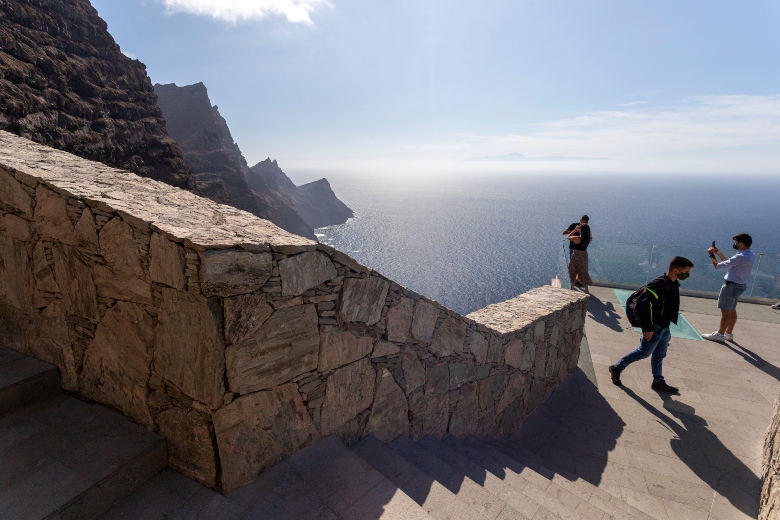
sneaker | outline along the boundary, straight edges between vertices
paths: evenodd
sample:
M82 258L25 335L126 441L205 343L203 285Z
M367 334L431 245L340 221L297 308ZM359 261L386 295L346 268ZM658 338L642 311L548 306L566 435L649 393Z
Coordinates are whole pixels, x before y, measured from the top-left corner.
M679 394L679 389L675 387L668 385L663 379L658 381L654 381L651 385L651 389L658 391L668 392L674 394Z
M771 306L771 308L776 310L780 310L780 302L777 303Z
M734 341L734 337L733 334L725 333L724 336L725 340L728 341Z
M616 366L612 365L608 367L609 372L610 372L612 383L617 386L622 386L622 383L620 379L621 370L619 370Z
M716 331L710 334L703 334L702 337L703 338L707 340L719 342L725 342L726 339L725 335L722 334Z

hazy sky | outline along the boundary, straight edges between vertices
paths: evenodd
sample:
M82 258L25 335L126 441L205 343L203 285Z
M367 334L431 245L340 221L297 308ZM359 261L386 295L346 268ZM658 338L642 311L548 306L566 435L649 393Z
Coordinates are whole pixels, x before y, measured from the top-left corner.
M776 0L653 0L482 0L478 2L419 0L91 0L124 52L146 64L153 82L185 85L203 81L251 165L271 155L285 167L358 165L365 168L408 161L440 165L471 158L519 153L528 158L511 162L510 168L555 170L780 173L780 3Z

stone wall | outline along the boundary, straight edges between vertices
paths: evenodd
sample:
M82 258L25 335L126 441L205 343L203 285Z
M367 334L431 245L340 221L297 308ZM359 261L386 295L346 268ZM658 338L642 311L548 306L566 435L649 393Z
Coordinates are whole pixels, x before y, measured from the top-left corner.
M777 397L774 406L772 420L767 430L764 447L762 470L762 490L760 498L760 507L759 520L777 520L780 516L780 396Z
M349 443L370 433L387 442L399 435L509 435L577 365L586 309L586 296L546 286L464 317L385 278L338 251L284 231L248 213L201 198L189 192L70 155L0 131L0 342L59 366L64 388L115 408L167 438L171 466L213 488L229 491L248 482L264 469L331 433Z

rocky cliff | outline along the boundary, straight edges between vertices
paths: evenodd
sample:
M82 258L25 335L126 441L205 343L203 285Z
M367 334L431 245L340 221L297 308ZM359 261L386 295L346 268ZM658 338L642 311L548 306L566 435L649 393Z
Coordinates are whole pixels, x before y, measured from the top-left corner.
M233 139L225 120L209 99L207 89L201 82L193 85L179 87L175 84L155 85L158 101L167 122L169 133L183 149L185 160L195 177L199 191L213 200L240 208L272 221L285 230L314 239L313 227L345 222L353 213L329 190L299 190L273 160L262 161L250 169L240 149Z
M107 30L107 26L87 0L1 0L0 5L0 128L38 142L176 186L192 189L196 186L177 145L167 134L161 110L156 104L156 96L143 64L124 55Z
M247 177L250 186L255 190L264 189L271 189L278 198L289 201L310 227L315 228L344 223L354 215L351 209L338 199L326 178L297 187L292 182L281 169L276 161L269 158L251 167Z

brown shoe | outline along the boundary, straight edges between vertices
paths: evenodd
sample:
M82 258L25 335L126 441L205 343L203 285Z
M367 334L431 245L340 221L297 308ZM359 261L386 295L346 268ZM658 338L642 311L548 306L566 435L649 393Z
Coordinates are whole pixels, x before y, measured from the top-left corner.
M653 390L666 392L674 394L679 394L679 389L675 387L669 385L663 380L658 380L660 381L655 381L650 385Z
M618 386L622 386L622 383L620 379L621 370L619 370L616 366L612 365L608 367L608 369L611 375L611 380L614 385Z

